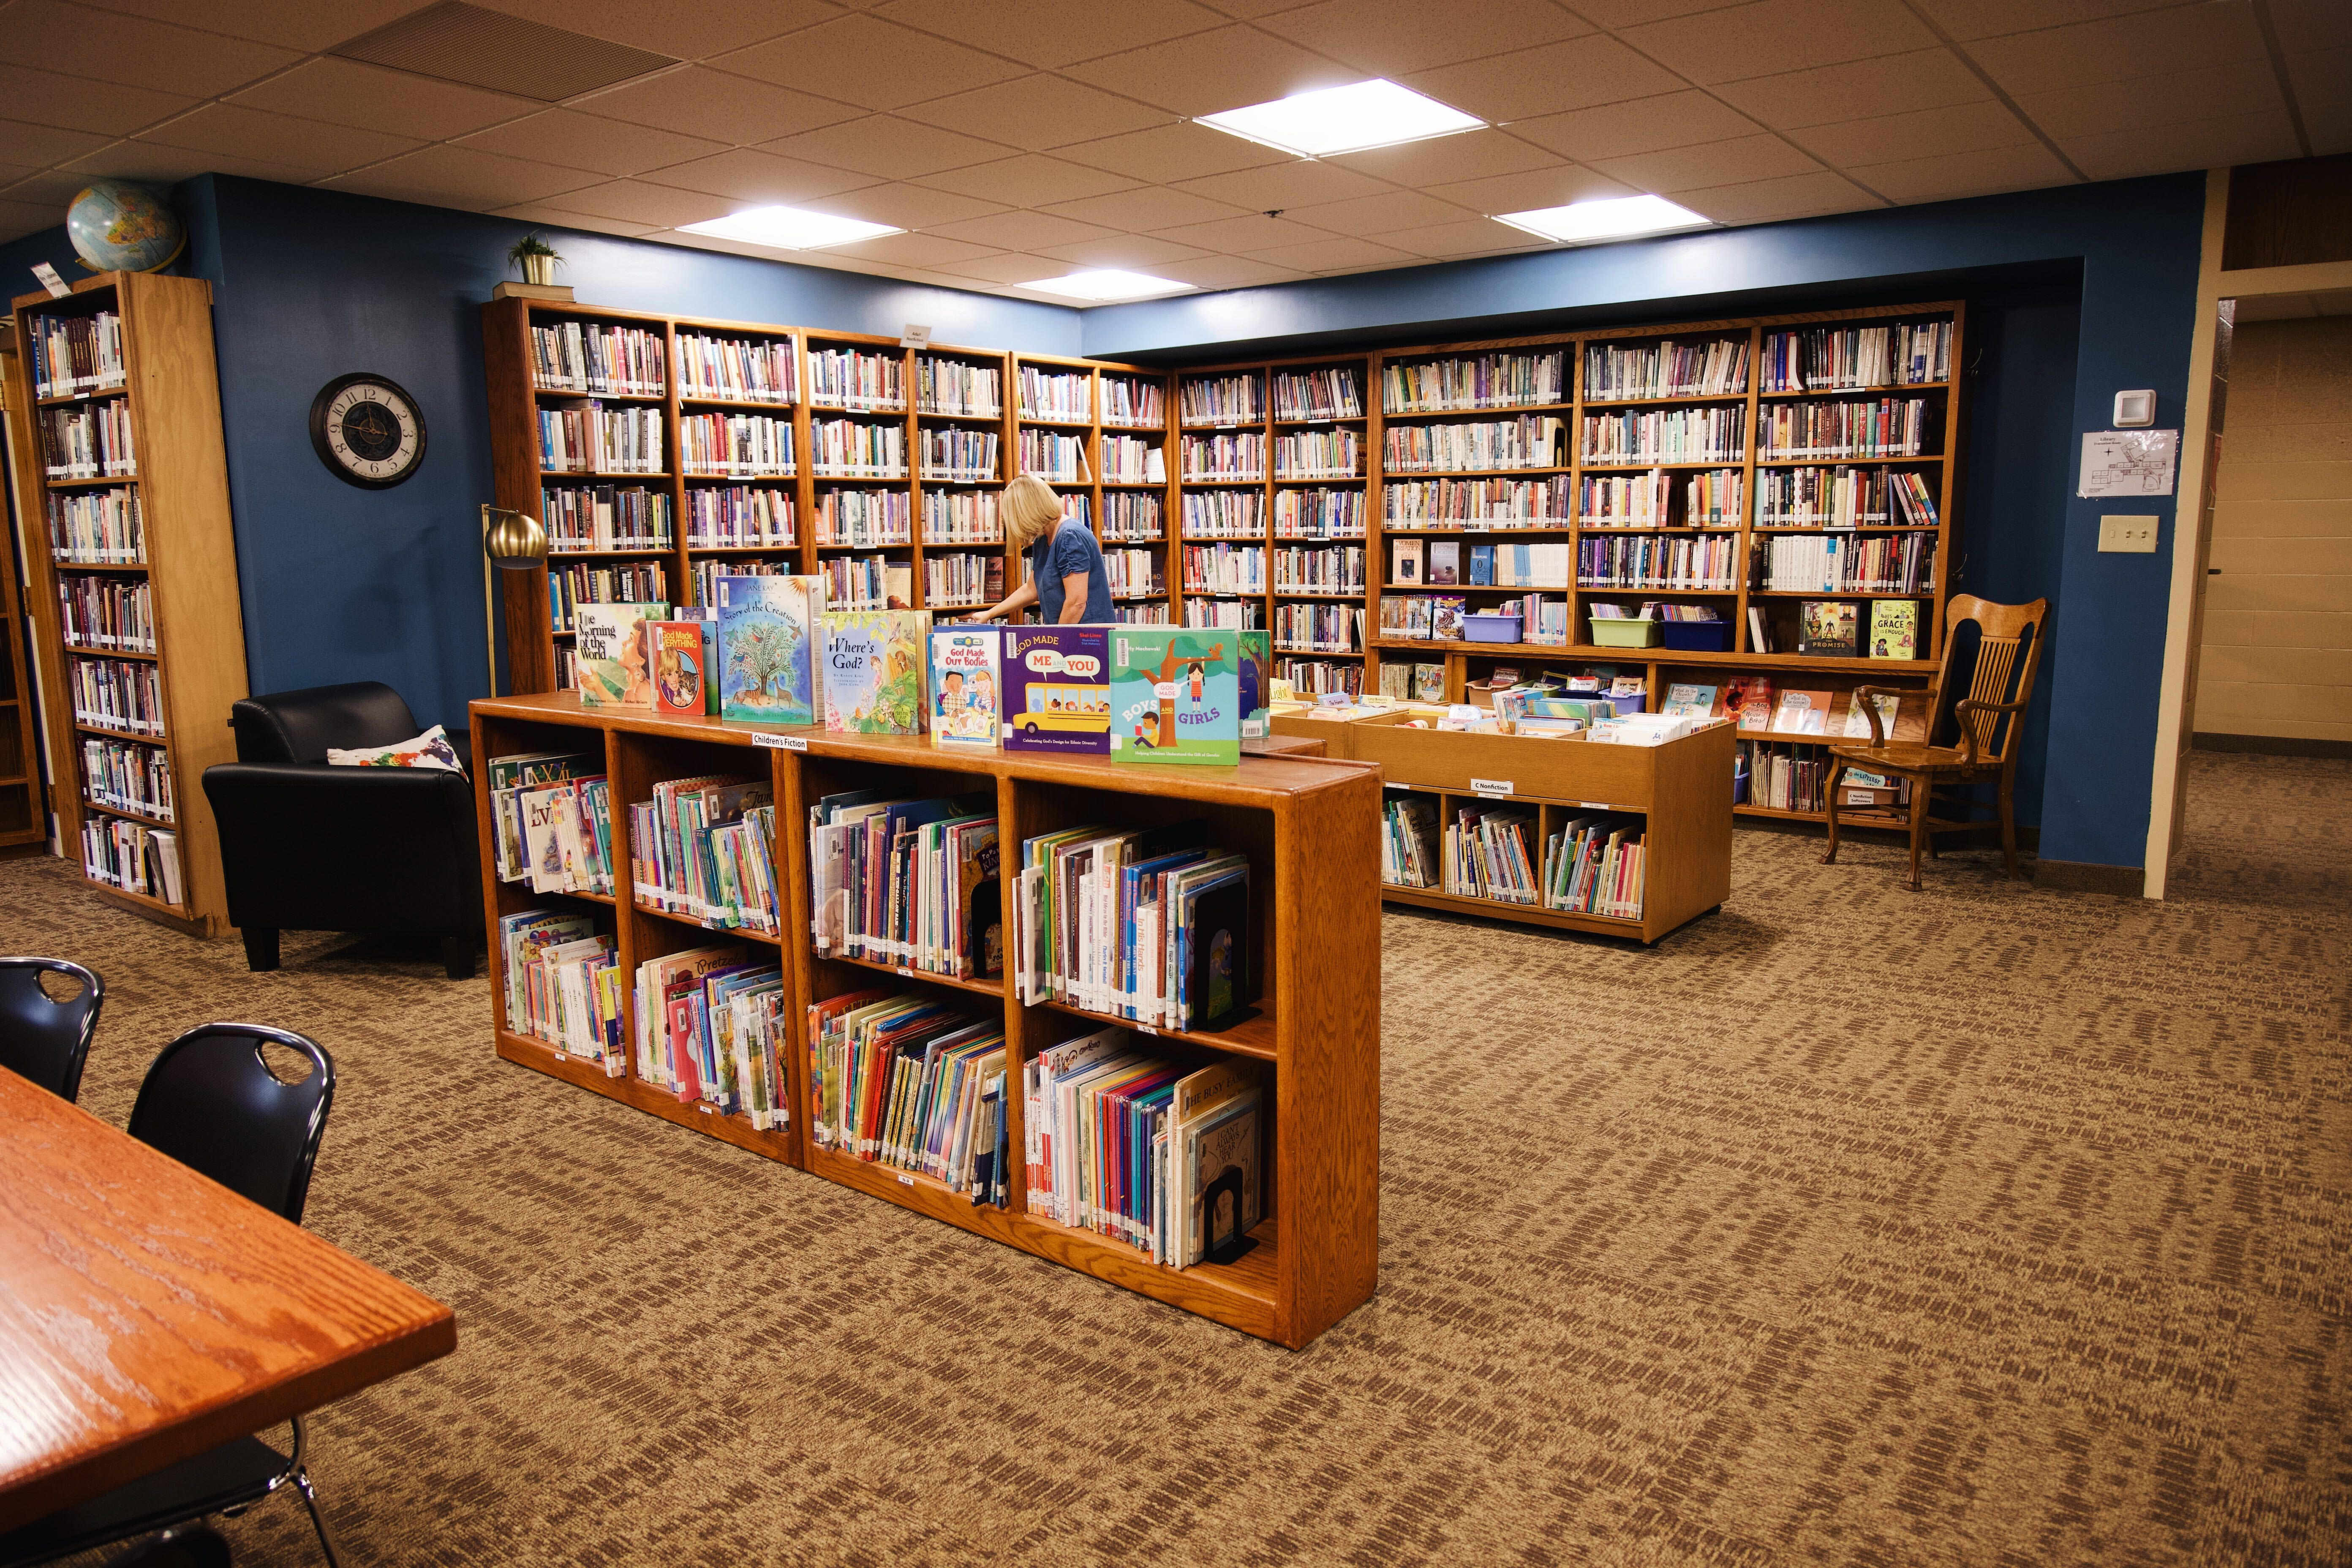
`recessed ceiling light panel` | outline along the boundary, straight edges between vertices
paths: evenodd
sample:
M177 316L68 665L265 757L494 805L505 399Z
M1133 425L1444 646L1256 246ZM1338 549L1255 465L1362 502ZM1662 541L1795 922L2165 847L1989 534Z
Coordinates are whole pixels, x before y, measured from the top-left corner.
M1551 240L1570 244L1591 243L1712 226L1712 220L1654 195L1631 197L1592 200L1552 207L1495 216L1496 220Z
M1191 291L1197 286L1121 269L1111 268L1079 271L1058 278L1024 283L1019 286L1032 290L1097 302L1124 301Z
M680 231L774 248L797 250L830 247L905 231L899 227L776 205L743 210L720 218L681 226Z
M1197 122L1265 145L1308 157L1318 157L1439 137L1482 127L1486 122L1386 79L1376 79L1300 93L1286 98L1199 118Z

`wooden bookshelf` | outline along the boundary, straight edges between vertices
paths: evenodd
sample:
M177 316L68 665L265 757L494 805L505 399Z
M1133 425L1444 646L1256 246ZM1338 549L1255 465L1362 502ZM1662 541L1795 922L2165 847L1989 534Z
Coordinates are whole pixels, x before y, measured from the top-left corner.
M20 516L25 518L36 647L49 752L58 782L52 803L68 852L81 856L85 825L123 824L125 833L160 826L160 818L100 802L83 762L84 739L123 742L161 755L171 784L184 893L176 904L146 889L114 887L85 872L86 884L101 899L189 933L210 938L228 929L218 840L200 778L206 766L235 760L228 710L248 691L207 281L147 273L106 273L83 279L62 300L36 292L13 300L18 353L8 413L21 462L16 476ZM34 317L94 317L103 310L121 318L124 371L122 384L37 398L29 323ZM36 413L117 404L127 405L136 471L112 477L49 479ZM58 590L89 579L150 587L156 646L152 652L69 647L65 640ZM53 531L65 498L95 493L135 498L144 540L138 560L92 563L59 559ZM132 732L77 721L70 666L81 658L156 674L163 735Z
M776 884L787 893L780 950L794 1020L808 1004L883 982L1004 1011L1010 1084L1019 1085L1019 1064L1053 1044L1116 1022L1055 1004L1024 1005L1000 982L963 981L815 953L809 940L807 803L837 789L885 785L917 795L994 792L1004 845L1079 821L1161 822L1205 818L1214 840L1250 854L1257 874L1253 938L1265 982L1261 1004L1224 1032L1154 1031L1172 1052L1206 1062L1222 1051L1273 1063L1268 1219L1252 1234L1261 1245L1234 1263L1171 1270L1110 1239L1029 1213L1022 1163L1013 1162L1009 1207L982 1206L930 1180L818 1146L810 1136L806 1037L796 1029L784 1072L792 1116L785 1130L755 1131L745 1118L708 1112L635 1077L635 1056L617 1078L505 1026L503 955L492 943L497 1055L698 1131L1265 1339L1300 1348L1370 1296L1377 1283L1379 1059L1378 777L1360 763L1254 756L1234 768L1141 767L1098 759L931 745L925 737L852 736L807 728L655 717L648 710L583 709L572 692L476 701L471 708L478 758L540 751L603 751L611 781L614 842L626 850L627 809L661 780L717 772L772 779L777 808ZM544 907L588 912L614 938L625 978L646 959L721 940L696 922L622 901L538 893L497 877L486 769L476 768L488 921ZM1010 1146L1024 1145L1019 1094L1009 1099Z
M25 641L26 619L19 596L21 560L27 579L36 552L46 548L42 512L21 510L16 476L39 460L23 446L14 412L20 397L14 319L0 327L0 484L6 487L5 509L16 552L0 564L0 613L5 623L0 633L0 849L43 842L48 837L37 699L32 665Z

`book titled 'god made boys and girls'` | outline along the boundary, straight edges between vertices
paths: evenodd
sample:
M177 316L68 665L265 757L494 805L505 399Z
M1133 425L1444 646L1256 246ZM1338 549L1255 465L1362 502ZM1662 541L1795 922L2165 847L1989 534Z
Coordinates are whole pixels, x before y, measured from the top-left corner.
M1105 625L997 626L963 622L934 628L929 610L827 611L819 576L750 575L718 578L713 605L677 607L656 603L580 605L575 613L578 688L583 706L643 706L667 714L824 727L837 733L929 734L934 743L1108 756L1122 763L1229 765L1238 763L1243 735L1262 733L1270 694L1268 631Z

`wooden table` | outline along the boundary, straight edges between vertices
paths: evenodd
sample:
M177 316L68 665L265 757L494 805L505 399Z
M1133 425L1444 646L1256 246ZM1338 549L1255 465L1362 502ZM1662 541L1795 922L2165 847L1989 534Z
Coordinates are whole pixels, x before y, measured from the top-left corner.
M446 1354L457 1342L454 1313L432 1300L13 1074L0 1069L0 1532Z

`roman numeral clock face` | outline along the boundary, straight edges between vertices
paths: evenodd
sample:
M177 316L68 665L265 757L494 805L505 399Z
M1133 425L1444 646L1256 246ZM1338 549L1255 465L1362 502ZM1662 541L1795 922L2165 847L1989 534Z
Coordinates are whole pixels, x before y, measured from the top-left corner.
M383 377L362 373L340 377L320 390L310 412L310 433L314 447L330 470L354 486L380 489L400 484L415 472L425 450L425 423L415 400L398 385Z

